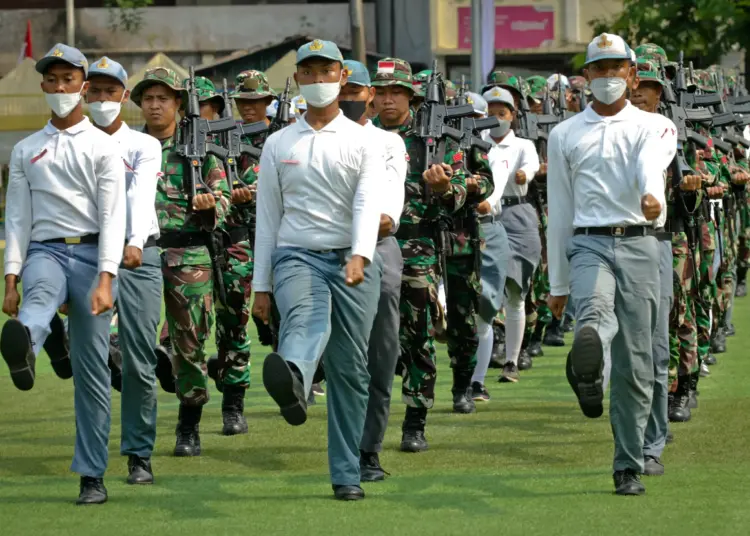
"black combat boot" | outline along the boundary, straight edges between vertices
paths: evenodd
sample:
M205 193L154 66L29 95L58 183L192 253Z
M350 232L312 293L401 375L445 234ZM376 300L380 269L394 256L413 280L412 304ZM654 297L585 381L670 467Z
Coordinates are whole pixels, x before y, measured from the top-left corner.
M417 408L407 407L404 421L402 427L402 439L400 449L403 452L420 452L428 450L428 444L426 440L424 432L426 422L427 408Z
M528 355L533 358L543 356L544 354L542 347L542 339L543 333L545 326L541 321L537 321L533 332L530 338L529 345L527 351Z
M87 505L102 504L106 502L108 498L107 491L104 485L103 478L98 478L83 476L80 479L80 492L79 497L76 502L77 505Z
M172 394L176 393L176 389L175 380L172 362L172 348L170 339L166 338L161 345L155 346L155 353L157 357L157 364L155 372L161 386L164 391Z
M737 268L737 283L735 293L735 297L745 297L747 294L746 280L747 268Z
M489 368L503 368L505 360L504 349L505 335L504 326L496 324L493 327L493 346L491 358L489 365Z
M223 427L222 434L226 436L244 434L248 432L248 426L244 414L244 400L246 389L245 387L230 385L226 385L223 390L222 409Z
M690 374L690 384L689 401L688 406L690 409L694 409L698 408L698 392L697 388L701 372L697 371Z
M174 456L179 457L186 457L199 456L201 453L201 449L199 431L199 424L202 414L203 406L187 406L181 403L179 410L178 421L176 431L176 445L174 451Z
M670 395L672 395L669 400L668 415L669 422L686 422L690 420L691 416L691 412L689 407L690 393L691 377L687 375L680 375L678 378L678 386L676 391Z
M646 492L644 485L641 483L639 474L635 471L631 469L627 469L622 471L616 471L613 476L614 483L616 488L615 493L618 495L642 495Z
M564 314L562 323L561 328L564 333L574 332L574 317L568 314Z
M711 340L711 349L714 354L720 354L726 352L726 339L725 334L723 328L718 328L715 333Z
M704 364L708 366L712 366L716 364L717 364L717 358L712 354L714 353L709 352L709 354L704 358L703 363Z
M565 346L564 335L562 330L561 323L558 319L554 318L546 327L545 334L543 340L543 344L547 346L560 347Z
M453 368L453 385L452 389L453 399L453 410L455 413L466 414L472 413L476 411L476 407L473 398L473 392L471 386L471 374L468 374L464 371L459 371Z

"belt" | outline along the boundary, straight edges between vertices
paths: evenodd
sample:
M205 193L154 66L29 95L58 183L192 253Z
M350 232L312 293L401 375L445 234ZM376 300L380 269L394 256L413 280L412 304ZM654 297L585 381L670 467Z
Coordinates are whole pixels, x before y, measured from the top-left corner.
M501 206L505 207L506 206L513 206L529 202L526 196L510 196L506 197L501 197Z
M435 234L435 230L431 229L425 225L420 223L421 224L401 224L395 236L400 240L408 240L422 238L433 238Z
M608 236L620 238L629 237L636 237L651 236L655 233L653 227L651 227L640 225L635 225L633 226L605 227L596 227L576 228L574 231L574 235Z
M682 217L676 216L667 219L665 226L667 231L675 234L685 232L685 223Z
M236 244L240 242L246 241L250 241L254 242L254 236L247 227L236 227L234 228L229 228L228 233L232 244ZM253 245L251 242L251 248Z
M157 242L158 246L164 249L177 248L182 248L206 246L209 240L208 233L202 232L196 232L192 233L184 232L169 232L161 235Z
M157 245L157 240L154 236L150 236L146 241L144 244L142 249L144 250L147 248L152 247L156 247ZM125 244L125 246L128 246L128 242L126 239Z
M76 237L56 238L42 241L42 243L63 243L67 245L88 244L98 244L99 238L99 233L95 233Z
M666 241L671 242L673 236L671 232L666 231L664 227L654 228L654 236L660 241Z
M489 215L484 215L479 217L479 222L482 224L491 224L495 222L495 221L499 221L499 218L492 214L487 214Z

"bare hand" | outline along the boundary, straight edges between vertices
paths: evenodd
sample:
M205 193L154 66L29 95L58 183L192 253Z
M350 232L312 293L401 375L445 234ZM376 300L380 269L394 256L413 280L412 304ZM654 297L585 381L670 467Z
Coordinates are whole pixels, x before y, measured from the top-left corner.
M515 173L515 180L516 184L521 185L525 184L527 180L526 173L522 170L520 170Z
M379 238L383 238L387 236L391 233L393 226L393 222L390 217L384 214L381 214L380 219L380 224L378 236Z
M20 301L20 296L15 286L16 285L10 286L6 285L4 300L2 309L5 314L13 318L16 318L18 314Z
M68 314L68 305L67 303L63 303L58 309L58 313L62 315L67 316Z
M105 313L113 308L114 302L112 292L112 282L113 276L105 272L100 274L98 286L94 291L92 295L92 314L96 316Z
M353 255L345 267L345 284L351 288L360 284L364 281L364 258L358 255Z
M564 296L549 296L547 303L554 317L558 319L561 319L565 309L568 299L568 295Z
M209 193L205 193L196 195L193 199L193 210L198 211L209 210L215 208L216 204L216 199L213 194Z
M711 186L706 188L706 191L710 199L721 199L724 195L724 188L721 186Z
M423 173L423 179L435 193L444 193L450 188L450 180L453 174L453 172L450 166L444 163L437 165L433 165Z
M470 193L478 192L480 188L479 184L479 180L481 180L481 176L477 175L473 175L466 179L467 191Z
M693 174L684 176L680 185L680 190L685 191L695 191L701 188L702 182L702 177L699 175L691 175Z
M492 210L491 206L487 200L485 200L478 204L477 208L477 212L481 215L485 215L490 214Z
M139 268L142 264L142 250L136 247L132 246L126 246L124 251L123 260L123 264L125 268L132 269Z
M641 198L641 206L642 212L644 216L648 221L652 221L659 217L661 213L661 205L651 194L647 194Z
M271 312L271 298L269 293L265 292L255 292L252 313L253 316L261 320L264 324L268 325L270 320Z
M252 201L253 197L253 191L252 189L245 187L233 189L231 193L231 203L235 205L240 205Z
M747 183L750 179L750 175L742 169L736 169L732 176L732 180L733 184L742 185Z

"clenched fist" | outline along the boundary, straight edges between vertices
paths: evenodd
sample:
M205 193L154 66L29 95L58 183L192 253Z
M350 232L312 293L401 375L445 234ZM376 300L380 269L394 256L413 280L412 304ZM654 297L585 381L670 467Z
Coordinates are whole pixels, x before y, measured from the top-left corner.
M193 210L198 211L209 210L215 208L216 204L216 197L213 195L215 194L207 193L196 195L193 199Z
M652 194L647 194L641 198L641 206L642 212L644 216L648 221L652 221L659 217L661 210L661 205Z
M444 193L450 188L450 180L453 174L453 172L450 166L444 163L437 165L433 165L427 170L423 172L423 178L426 184L436 193Z

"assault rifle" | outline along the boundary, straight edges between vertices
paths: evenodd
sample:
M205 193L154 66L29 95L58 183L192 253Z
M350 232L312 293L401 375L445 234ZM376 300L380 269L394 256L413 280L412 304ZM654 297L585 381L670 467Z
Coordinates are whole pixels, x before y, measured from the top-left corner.
M557 114L559 118L557 122L562 122L576 115L576 113L567 110L567 102L565 92L561 83L562 75L558 73L558 83L557 81L558 89L558 101Z
M515 134L520 138L527 139L533 141L538 151L542 140L545 144L548 139L548 133L551 128L559 122L559 118L553 114L533 114L528 104L527 96L521 83L519 85L521 96L518 113L518 127Z
M278 99L278 106L276 115L269 126L268 130L270 135L280 130L288 125L290 120L291 99L290 96L291 77L287 77L285 89L281 96Z

